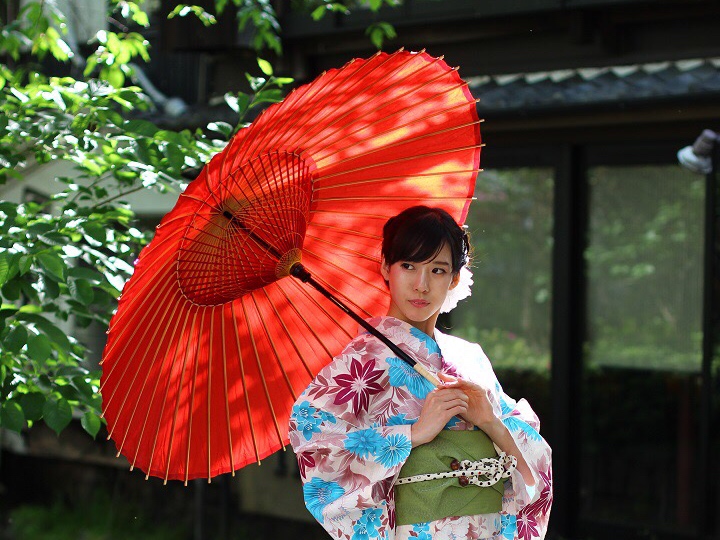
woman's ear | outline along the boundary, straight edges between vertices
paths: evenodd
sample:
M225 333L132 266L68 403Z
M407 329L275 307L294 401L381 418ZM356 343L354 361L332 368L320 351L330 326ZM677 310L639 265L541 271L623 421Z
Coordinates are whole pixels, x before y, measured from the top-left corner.
M383 279L387 282L389 281L390 269L390 267L385 260L383 256L381 259L381 268L380 268Z
M451 290L455 288L458 284L460 280L460 273L459 271L454 274L449 287L448 290Z

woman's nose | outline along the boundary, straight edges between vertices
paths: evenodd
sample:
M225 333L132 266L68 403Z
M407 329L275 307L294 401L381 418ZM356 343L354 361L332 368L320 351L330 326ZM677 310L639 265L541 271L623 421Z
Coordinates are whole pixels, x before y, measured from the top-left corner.
M428 292L428 282L427 277L424 272L418 272L415 282L415 289L419 292Z

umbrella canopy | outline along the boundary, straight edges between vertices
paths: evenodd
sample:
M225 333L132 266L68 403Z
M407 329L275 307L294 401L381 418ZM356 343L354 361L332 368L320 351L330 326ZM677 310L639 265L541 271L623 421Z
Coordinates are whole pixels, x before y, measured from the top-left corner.
M175 208L163 218L151 243L141 253L111 321L102 364L103 412L119 453L148 475L184 480L230 472L260 460L288 443L287 423L293 402L314 376L356 334L357 324L326 298L287 274L300 259L318 282L364 318L386 312L390 295L379 273L381 230L386 219L417 203L442 207L463 224L473 192L481 148L475 100L455 69L428 54L400 51L352 61L293 91L283 102L270 107L250 126L237 134L222 153L216 155L180 196Z

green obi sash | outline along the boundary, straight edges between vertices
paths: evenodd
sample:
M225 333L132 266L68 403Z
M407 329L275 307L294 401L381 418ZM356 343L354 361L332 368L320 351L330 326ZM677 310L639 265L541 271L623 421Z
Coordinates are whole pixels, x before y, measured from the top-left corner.
M496 513L501 511L504 488L504 481L500 481L492 486L485 488L472 484L461 486L458 478L442 478L395 486L396 518L396 525L407 525L438 520L446 517ZM484 458L498 458L497 453L490 438L481 430L443 430L430 442L413 448L409 457L400 471L400 478L424 474L446 472L451 471L451 462L465 460L478 461Z

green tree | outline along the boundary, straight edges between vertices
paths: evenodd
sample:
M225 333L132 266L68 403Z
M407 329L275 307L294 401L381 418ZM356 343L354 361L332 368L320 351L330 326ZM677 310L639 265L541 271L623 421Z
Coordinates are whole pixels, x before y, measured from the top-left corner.
M134 62L149 62L149 45L144 35L151 21L141 1L110 0L108 17L118 31L100 30L83 48L87 56L83 58L67 35L66 17L47 1L28 2L12 21L0 21L0 185L24 181L29 166L63 161L72 163L73 175L56 177L56 191L48 200L16 202L0 201L0 426L17 432L42 419L59 434L76 415L86 431L95 437L100 428L99 372L87 362L87 348L67 331L96 322L106 327L115 309L122 285L132 272L132 262L151 236L140 229L133 211L122 199L136 191L180 192L207 160L224 147L231 135L245 126L244 119L249 110L279 101L292 79L274 76L272 64L258 57L259 75L247 75L251 92L226 94L226 102L238 115L236 126L216 121L203 130L169 130L137 117L153 105L140 88L129 84ZM208 26L226 9L235 8L240 28L250 23L255 27L253 44L259 54L264 48L281 53L280 28L272 3L266 0L214 0L215 14L198 6L181 4L163 17L195 16ZM317 19L326 11L348 11L349 2L301 2L300 9L311 9ZM77 77L51 75L58 64L75 66ZM384 2L373 0L367 6L377 11Z

